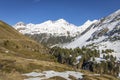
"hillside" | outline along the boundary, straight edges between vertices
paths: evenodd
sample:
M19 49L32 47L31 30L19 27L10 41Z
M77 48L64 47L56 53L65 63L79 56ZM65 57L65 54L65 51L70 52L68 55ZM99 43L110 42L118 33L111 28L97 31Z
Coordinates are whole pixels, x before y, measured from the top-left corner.
M0 22L0 34L1 32L0 37L0 49L2 50L0 52L4 51L3 52L13 53L17 54L16 53L19 55L22 55L22 51L24 54L25 51L32 52L30 53L34 52L45 53L49 53L45 50L48 48L46 48L42 45L37 43L29 38L26 37L13 28L7 24L1 21Z
M19 67L21 70L22 63L20 65L19 63L19 61L17 64L17 60L18 62L20 57L21 58L28 60L26 59L33 59L47 61L54 61L54 57L53 57L47 53L49 53L49 50L45 47L43 45L39 44L31 39L26 37L20 33L18 32L13 28L7 24L1 21L0 22L0 34L1 32L0 37L0 70L10 72L15 69L15 71L19 71ZM15 64L15 65L13 65L11 65L12 61L16 63ZM29 72L27 71L22 70L20 71L23 72ZM21 66L14 66L16 65L19 65ZM11 68L12 66L14 68ZM10 67L11 69L9 70Z
M0 21L0 39L25 39L25 38L22 34L18 33L15 29L12 28L14 27L9 27L11 26L7 24L2 21Z
M80 37L78 37L72 42L64 45L64 47L69 48L74 48L79 47L81 48L83 46L91 47L92 49L95 48L99 50L103 50L110 49L114 50L116 56L118 57L119 56L120 58L120 53L119 55L120 51L120 10L119 10L115 12L106 17L103 18L94 23L85 30ZM117 53L119 54L116 54Z

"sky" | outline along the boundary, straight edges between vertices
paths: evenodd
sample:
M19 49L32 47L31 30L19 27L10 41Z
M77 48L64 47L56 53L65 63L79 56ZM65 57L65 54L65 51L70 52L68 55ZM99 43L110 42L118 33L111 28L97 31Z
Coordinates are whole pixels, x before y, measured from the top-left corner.
M112 13L120 9L120 0L0 0L0 20L1 20L8 23L8 24L12 25L16 24L16 23L21 21L25 23L32 23L36 24L41 23L48 20L52 20L54 21L62 18L69 22L78 26L82 25L82 24L88 20L92 20L99 19L103 17L107 16Z

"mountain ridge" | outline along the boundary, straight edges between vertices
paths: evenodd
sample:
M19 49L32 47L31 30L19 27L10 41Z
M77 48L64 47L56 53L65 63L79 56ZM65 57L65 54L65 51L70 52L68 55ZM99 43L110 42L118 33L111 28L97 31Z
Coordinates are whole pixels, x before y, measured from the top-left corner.
M67 43L73 40L76 36L80 35L80 33L81 33L90 25L95 22L96 22L96 20L92 21L89 20L84 24L80 27L76 26L75 25L70 23L63 19L58 19L60 20L53 21L49 20L44 22L40 24L36 24L28 23L30 24L25 24L22 22L18 23L13 27L16 29L23 34L24 34L34 39L34 40L38 40L37 41L46 45L53 46L53 45ZM83 26L85 27L82 27Z
M85 21L87 22L80 26L75 26L75 25L70 23L63 19L58 19L60 20L53 21L49 20L39 24L34 24L30 23L26 24L22 22L19 22L13 26L15 29L24 28L33 28L40 29L44 29L44 26L47 30L48 27L50 29L51 27L53 31L51 31L51 33L54 32L52 33L64 33L62 31L63 31L65 28L67 32L68 31L72 32L73 30L73 32L71 36L76 36L74 35L73 34L78 34L76 33L81 31L79 31L80 29L80 27L85 26L87 27L88 26L97 21L98 20L89 21L91 20ZM62 30L61 32L60 31L56 32L58 31L55 32L56 29L57 31L57 29L61 29ZM45 33L41 31L39 31L42 33ZM46 31L49 31L48 33L50 33L50 32L49 30ZM30 31L32 32L33 31L34 32L34 30ZM26 34L24 32L21 33ZM30 32L27 33L32 34ZM33 33L36 34L37 34L37 33ZM55 30L54 29L55 27Z
M114 50L115 54L117 54L116 56L120 56L119 54L116 53L120 53L120 47L119 49L120 45L119 47L120 43L120 10L117 10L117 11L113 13L108 16L101 19L94 23L90 26L88 28L82 35L78 37L72 42L64 45L64 47L69 48L73 48L87 46L93 48L95 48L99 50L111 49Z

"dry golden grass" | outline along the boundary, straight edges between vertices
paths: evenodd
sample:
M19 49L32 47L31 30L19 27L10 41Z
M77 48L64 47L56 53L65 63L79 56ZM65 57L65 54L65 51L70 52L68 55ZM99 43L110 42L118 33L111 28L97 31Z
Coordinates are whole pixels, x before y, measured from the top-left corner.
M84 80L120 80L112 76L104 74L105 75L95 76L91 76L88 74L84 76Z
M23 79L22 75L18 72L4 73L6 72L0 72L0 80L23 80Z
M22 39L26 39L26 37L19 33L18 32L17 30L13 29L14 28L9 25L1 21L0 22L0 39L12 39L10 38L19 39L21 38Z
M45 61L33 59L28 59L24 58L11 55L0 53L0 61L1 63L0 64L5 64L6 67L6 64L10 64L11 67L15 68L15 70L22 72L30 72L36 70L44 71L45 70L52 70L59 71L72 70L72 68L71 68L66 65L60 64L55 62Z

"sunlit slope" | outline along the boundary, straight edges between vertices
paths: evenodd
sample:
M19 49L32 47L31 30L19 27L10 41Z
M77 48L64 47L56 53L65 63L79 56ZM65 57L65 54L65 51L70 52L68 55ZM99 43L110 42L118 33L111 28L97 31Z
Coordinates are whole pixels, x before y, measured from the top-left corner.
M25 37L21 34L19 33L9 25L2 21L0 21L0 39L25 39Z
M2 53L6 53L15 54L13 55L29 58L36 58L36 60L39 56L38 55L46 54L48 53L48 49L46 48L42 45L36 42L31 39L26 37L17 31L9 25L2 21L0 21L0 52ZM47 56L49 57L48 54Z

